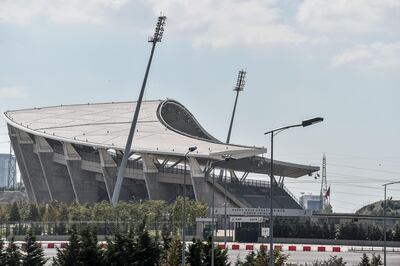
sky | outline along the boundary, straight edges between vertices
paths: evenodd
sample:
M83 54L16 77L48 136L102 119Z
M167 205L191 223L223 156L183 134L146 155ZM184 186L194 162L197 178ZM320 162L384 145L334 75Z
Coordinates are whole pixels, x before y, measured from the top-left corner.
M157 47L145 94L146 100L172 98L181 102L192 112L207 131L222 141L226 138L235 95L233 91L238 71L244 68L247 72L246 87L240 95L230 143L269 147L269 138L262 134L274 128L298 123L305 119L322 116L325 122L306 128L296 128L280 134L275 138L274 155L275 159L321 167L323 153L327 158L327 178L331 188L331 203L335 212L352 212L366 204L383 198L383 183L400 180L400 0L301 0L193 0L0 0L0 111L63 104L133 100L137 99L151 47L147 40L154 30L155 22L161 11L168 18L163 40ZM298 197L303 193L320 194L320 178L306 176L298 179L286 179L286 186ZM0 152L7 153L9 149L5 120L0 121ZM388 195L400 200L400 185L388 186ZM254 176L263 180L266 176Z

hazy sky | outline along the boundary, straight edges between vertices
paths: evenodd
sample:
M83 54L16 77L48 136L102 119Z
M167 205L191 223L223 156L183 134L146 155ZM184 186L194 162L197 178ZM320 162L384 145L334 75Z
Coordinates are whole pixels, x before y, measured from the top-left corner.
M269 139L262 134L266 130L295 123L316 116L323 116L326 122L311 127L294 129L278 135L275 142L276 159L321 166L323 152L327 157L328 182L331 186L331 201L336 212L354 211L365 204L383 198L382 182L400 180L400 0L333 0L329 1L311 0L242 0L195 1L175 0L68 0L0 0L0 111L39 106L107 101L137 100L150 48L147 39L154 29L156 18L161 10L169 18L162 43L157 47L146 92L146 99L174 98L189 108L208 131L221 140L225 140L234 99L233 89L238 70L245 68L248 72L245 90L240 96L231 142L269 147ZM320 181L307 176L297 180L287 179L286 185L298 196L302 193L319 193ZM0 152L8 152L8 139L4 119L0 124ZM389 196L400 199L400 184L389 189Z

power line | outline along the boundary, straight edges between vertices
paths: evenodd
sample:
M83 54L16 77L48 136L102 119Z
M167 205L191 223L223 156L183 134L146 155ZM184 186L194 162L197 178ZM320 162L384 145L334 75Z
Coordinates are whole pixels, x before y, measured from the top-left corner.
M348 168L362 170L368 171L372 171L382 173L382 172L386 173L395 174L399 174L400 176L400 172L384 170L379 169L367 168L353 166L340 164L333 164L331 163L328 165L341 167Z

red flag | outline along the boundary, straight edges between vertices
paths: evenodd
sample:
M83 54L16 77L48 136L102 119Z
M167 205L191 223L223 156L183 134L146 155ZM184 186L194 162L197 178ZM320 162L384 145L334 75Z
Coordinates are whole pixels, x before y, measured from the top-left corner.
M325 194L326 199L327 198L330 197L330 186L329 186Z

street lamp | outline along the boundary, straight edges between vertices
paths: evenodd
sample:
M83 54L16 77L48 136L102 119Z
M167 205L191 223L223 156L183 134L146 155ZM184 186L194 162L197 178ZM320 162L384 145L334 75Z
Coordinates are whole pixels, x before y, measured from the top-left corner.
M274 179L273 170L274 172L273 165L273 144L274 136L281 132L290 128L299 127L304 127L312 125L323 121L323 117L317 117L311 119L302 121L302 123L283 127L272 130L264 133L264 135L272 134L271 135L271 152L270 173L270 227L270 251L269 265L272 266L274 265L273 250L273 183Z
M387 187L388 185L399 184L400 182L400 181L395 181L397 182L391 182L383 184L384 188L384 214L383 225L384 243L384 266L386 266L386 249L387 245L386 238L386 217L387 201L386 197Z
M185 264L185 252L186 248L185 241L185 237L186 217L186 181L187 161L187 157L190 152L194 152L198 148L195 146L191 147L189 147L187 152L185 153L184 158L184 176L183 195L183 205L182 224L182 266L186 265Z

